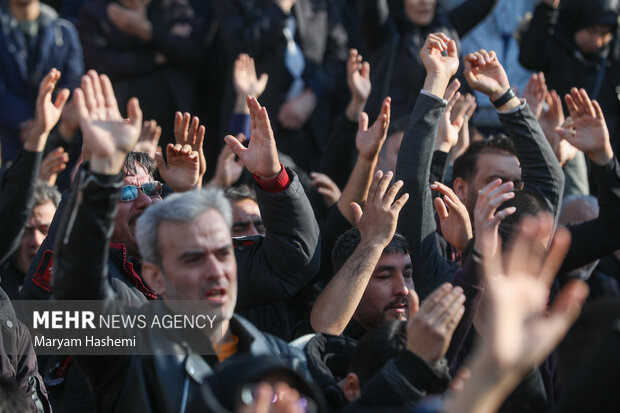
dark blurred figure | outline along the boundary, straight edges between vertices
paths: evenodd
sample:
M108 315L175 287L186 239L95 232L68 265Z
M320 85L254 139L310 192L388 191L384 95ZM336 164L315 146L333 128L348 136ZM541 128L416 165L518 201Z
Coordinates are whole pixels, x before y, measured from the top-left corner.
M35 0L9 0L0 3L0 100L2 107L0 114L0 138L2 149L2 161L5 162L16 158L33 125L35 103L40 82L51 68L56 68L63 74L57 87L72 89L79 85L79 78L84 70L82 52L77 33L72 24L60 18L52 8Z
M213 3L220 26L222 38L231 62L241 53L246 53L255 60L257 73L267 73L270 79L268 87L261 98L261 102L272 116L279 150L290 155L301 168L307 171L319 169L322 154L328 138L332 118L340 108L333 108L335 98L345 86L345 63L347 56L347 35L341 21L339 8L336 2L325 0L241 0L237 1L218 1ZM234 97L232 82L228 82L227 112L222 119L229 119Z
M559 9L553 0L543 0L536 8L528 28L521 40L520 62L528 69L544 72L549 90L556 90L561 96L569 92L571 87L584 88L592 99L597 99L604 113L612 140L612 145L616 154L620 149L620 140L616 137L620 120L620 43L618 39L619 0L562 0Z
M162 145L172 142L174 111L189 112L193 111L195 84L202 48L202 28L190 4L185 0L92 0L83 5L78 26L85 53L85 67L108 75L112 80L120 107L124 108L127 100L135 95L139 100L145 119L154 119L162 128Z

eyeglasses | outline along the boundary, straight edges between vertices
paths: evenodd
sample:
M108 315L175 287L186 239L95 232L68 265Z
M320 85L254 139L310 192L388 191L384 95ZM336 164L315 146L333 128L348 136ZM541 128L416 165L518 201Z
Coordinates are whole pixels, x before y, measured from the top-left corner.
M139 195L139 191L141 191L146 195L152 198L153 197L160 196L162 193L162 184L156 180L151 182L145 182L142 186L128 185L121 187L121 196L120 200L124 202L128 202L133 201L137 199Z

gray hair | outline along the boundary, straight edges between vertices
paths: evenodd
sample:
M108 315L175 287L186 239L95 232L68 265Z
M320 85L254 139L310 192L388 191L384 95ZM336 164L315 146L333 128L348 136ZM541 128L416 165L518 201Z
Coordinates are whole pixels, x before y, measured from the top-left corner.
M205 212L211 209L218 211L225 220L229 228L232 226L232 209L229 201L225 198L222 189L204 189L199 191L192 191L171 195L164 200L148 208L137 221L136 230L136 237L141 255L144 261L159 264L161 260L161 253L159 249L158 236L159 226L163 221L192 222Z
M59 191L54 186L50 186L47 182L38 180L36 185L34 189L33 202L33 208L44 204L48 202L53 203L57 207L61 199L61 195Z

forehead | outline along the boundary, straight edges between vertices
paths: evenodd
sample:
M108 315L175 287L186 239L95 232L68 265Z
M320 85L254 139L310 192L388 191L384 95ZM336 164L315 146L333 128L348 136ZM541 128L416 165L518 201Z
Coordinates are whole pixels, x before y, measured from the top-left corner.
M232 203L233 213L238 214L247 214L260 215L260 210L257 203L254 200L246 198Z
M521 170L518 159L515 156L507 154L491 153L483 153L478 156L476 167L476 178L485 181L494 179L498 177L507 180L521 179Z
M399 269L404 268L411 265L411 259L409 255L402 252L396 252L392 253L383 253L380 258L376 265L375 270L381 269L387 267L393 267Z
M231 237L230 230L225 220L217 210L210 209L199 216L196 220L191 222L171 221L163 221L160 225L158 232L159 236L159 240L158 244L163 256L165 256L169 253L181 253L188 250L199 249L216 249L231 244Z
M30 221L35 221L41 223L50 223L52 220L56 210L56 206L51 202L48 201L33 208L32 212L30 216Z
M140 186L145 183L151 181L152 179L150 175L144 166L136 162L136 174L129 174L125 175L124 180L124 185L133 185Z

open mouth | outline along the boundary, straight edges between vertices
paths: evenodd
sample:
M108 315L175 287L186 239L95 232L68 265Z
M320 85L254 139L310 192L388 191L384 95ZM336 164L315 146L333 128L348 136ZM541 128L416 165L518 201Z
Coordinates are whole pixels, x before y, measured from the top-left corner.
M227 295L226 289L221 287L217 287L219 288L212 288L206 291L204 295L204 297L208 302L219 303L223 303L226 301Z

